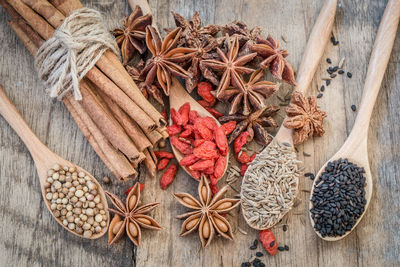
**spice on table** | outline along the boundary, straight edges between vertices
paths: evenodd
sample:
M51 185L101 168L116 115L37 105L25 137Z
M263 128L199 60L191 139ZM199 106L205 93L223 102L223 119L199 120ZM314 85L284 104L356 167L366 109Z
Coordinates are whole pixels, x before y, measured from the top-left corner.
M106 184L110 184L111 182L110 178L106 176L104 177L103 178L103 183Z
M329 86L331 82L331 80L326 80L326 86Z
M328 64L331 64L332 62L330 58L327 58L326 60Z
M267 229L265 230L259 231L259 239L264 248L265 248L270 255L275 255L277 251L277 243L275 238L271 230Z
M287 225L285 225L287 224L283 225L283 231L286 232L287 230Z
M325 90L325 86L323 84L320 89L321 92L324 92Z
M314 180L315 179L315 175L313 174L314 173L308 172L304 174L305 177L309 177L311 179L309 180Z
M263 257L264 256L262 252L256 252L256 256L259 257Z
M155 154L157 158L161 159L164 158L171 159L175 158L174 154L170 152L166 151L154 151Z
M179 167L175 164L171 164L164 172L161 178L160 183L162 189L164 190L172 183L175 178L178 168Z
M157 170L164 170L162 169L166 168L170 161L171 160L167 158L163 158L158 162L157 166Z
M358 219L364 211L366 202L365 195L365 188L366 183L364 174L365 172L364 168L360 167L346 159L339 159L328 163L323 173L317 178L315 187L311 199L313 206L310 210L314 225L315 230L320 233L322 237L329 236L334 237L343 235L348 231L350 231Z
M352 78L352 73L348 72L347 71L347 76L348 78Z
M44 184L45 192L45 198L49 205L51 211L58 221L70 230L86 238L89 238L96 234L100 233L108 225L108 213L104 208L104 203L103 203L96 184L90 176L83 172L78 172L75 167L60 166L59 164L55 164L52 169L49 169L47 173L47 179Z
M181 204L193 210L193 211L180 215L176 218L182 219L186 218L182 225L182 229L180 235L184 236L198 230L201 242L203 247L208 246L216 233L227 239L233 240L232 228L227 220L221 215L228 213L240 204L240 199L223 198L228 188L228 184L224 187L216 194L212 198L209 184L204 175L202 176L198 186L198 190L199 200L186 193L175 193L174 196Z
M324 95L321 93L320 93L315 97L320 98Z
M139 207L141 193L140 192L140 186L137 182L128 195L125 203L116 195L106 191L107 196L114 205L115 209L109 207L109 210L115 214L110 224L108 236L108 244L112 245L119 241L126 231L129 238L136 246L140 246L141 236L141 229L159 230L163 229L151 216L145 215L155 208L161 203L155 202L140 206Z
M356 111L356 107L354 104L352 105L351 106L352 111Z
M130 192L138 182L136 182L133 186L129 187L125 192L125 195L128 195ZM141 192L143 191L145 187L145 183L139 183L140 192Z
M344 74L344 70L339 70L338 73L339 74L341 75Z

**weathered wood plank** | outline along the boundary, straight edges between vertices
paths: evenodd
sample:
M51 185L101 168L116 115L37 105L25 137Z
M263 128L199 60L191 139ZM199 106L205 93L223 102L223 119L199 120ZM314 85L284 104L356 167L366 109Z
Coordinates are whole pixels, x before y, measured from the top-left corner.
M165 191L160 192L158 179L147 178L143 201L161 201L160 207L153 212L155 218L164 228L162 232L143 231L142 245L137 250L126 238L112 248L106 245L106 236L97 241L83 241L61 229L51 218L40 196L36 172L27 150L4 120L0 118L0 204L1 224L0 261L2 266L48 265L65 266L107 265L144 266L239 266L241 262L249 260L255 252L247 249L257 236L257 232L249 228L237 212L228 217L235 230L235 241L231 242L217 238L206 250L199 250L200 244L197 234L179 238L181 222L174 217L186 210L172 198L172 193L180 191L196 194L197 183L181 171L173 184ZM400 97L399 38L397 38L374 112L369 133L369 155L375 190L370 208L355 232L342 241L331 243L320 241L311 229L307 208L311 181L302 178L300 188L305 190L299 194L300 203L287 217L288 231L283 232L282 228L273 229L279 243L289 245L290 251L262 257L264 263L274 266L396 266L400 261L399 208L400 160L400 108L398 104ZM321 138L316 138L299 147L299 156L304 162L306 171L315 172L341 145L352 128L356 114L349 106L359 104L369 59L379 22L387 1L369 0L342 1L334 28L334 34L340 42L339 47L329 44L309 92L310 96L317 94L327 67L326 57L331 58L336 65L342 57L346 57L345 69L353 73L352 80L340 75L328 86L318 104L329 114L326 123L326 135ZM42 141L58 154L84 167L99 178L110 174L87 143L62 104L50 101L45 95L33 69L33 60L15 35L5 22L6 14L0 9L0 82L26 120ZM204 23L226 24L236 19L242 20L252 27L258 25L263 29L264 35L270 33L281 41L281 46L290 52L289 59L296 69L300 62L307 38L322 5L322 1L236 0L203 1L185 0L151 0L150 4L159 29L175 26L170 11L176 11L187 18L191 17L194 10L199 10ZM129 11L126 1L85 1L87 6L96 8L105 14L108 24L112 29ZM130 183L114 183L104 188L122 195ZM278 95L284 96L293 88L284 84ZM249 234L244 236L237 230L238 225ZM313 156L303 157L303 150ZM286 43L281 39L281 35L285 35ZM278 103L275 97L272 102Z

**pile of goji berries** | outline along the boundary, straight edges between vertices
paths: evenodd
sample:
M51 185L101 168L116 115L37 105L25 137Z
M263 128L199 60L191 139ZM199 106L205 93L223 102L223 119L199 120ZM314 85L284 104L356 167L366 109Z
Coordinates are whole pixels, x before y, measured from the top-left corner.
M183 167L196 179L200 179L203 174L210 179L210 186L214 194L218 192L217 181L222 177L227 163L228 145L226 135L233 131L236 124L230 122L218 127L215 119L211 117L200 117L196 110L190 110L190 103L184 103L177 112L174 108L171 108L171 117L173 124L167 127L170 138L171 145L181 152L184 156L179 163Z
M197 91L198 95L203 99L197 102L201 105L209 112L215 117L218 118L224 115L215 109L213 108L216 104L216 98L212 95L211 90L212 92L212 86L210 83L206 82L201 82L198 84Z

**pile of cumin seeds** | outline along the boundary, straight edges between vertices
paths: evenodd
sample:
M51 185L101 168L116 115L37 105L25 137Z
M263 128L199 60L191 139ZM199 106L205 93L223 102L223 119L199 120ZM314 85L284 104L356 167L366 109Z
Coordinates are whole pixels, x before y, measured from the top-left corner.
M266 229L271 227L279 221L292 207L298 191L298 183L301 170L301 161L297 160L296 154L292 147L286 143L280 144L274 141L260 153L250 165L243 179L241 191L241 202L243 214L250 225L256 228L262 229Z

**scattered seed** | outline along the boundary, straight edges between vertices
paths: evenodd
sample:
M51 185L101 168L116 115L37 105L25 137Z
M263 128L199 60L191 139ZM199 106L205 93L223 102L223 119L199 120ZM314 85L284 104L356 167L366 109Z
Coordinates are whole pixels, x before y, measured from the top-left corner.
M285 251L285 247L279 246L277 249L280 251Z
M335 72L340 68L338 66L334 66L336 67L333 67L332 71Z
M321 92L324 92L325 90L325 86L323 84L320 89Z
M309 172L308 172L304 174L305 177L309 177L312 181L313 180L315 179L315 175L313 173Z
M275 241L273 241L270 243L270 247L273 247L275 245Z
M326 80L326 86L329 86L331 82L331 80Z
M244 235L247 235L247 232L240 228L240 227L236 228L238 229L238 231Z
M356 107L354 104L352 105L351 106L352 111L356 111Z
M330 58L328 58L326 59L327 63L331 64L332 62Z
M352 73L348 72L347 71L347 76L348 78L352 78Z
M289 251L289 246L287 245L285 245L284 248L286 251Z
M286 232L287 230L287 225L285 225L287 224L283 225L283 231Z
M103 183L105 184L109 184L111 181L109 177L105 176L103 179Z
M261 257L265 255L261 252L257 252L256 255L257 257Z
M251 263L249 262L243 262L241 265L241 267L251 267Z
M317 98L321 98L323 95L324 94L320 93L317 95Z
M345 57L343 57L340 61L338 65L339 69L342 69L344 65L345 61Z
M331 74L331 76L330 76L332 79L336 77L338 75L336 74Z
M345 73L344 70L339 70L338 73L339 74L341 75Z
M312 155L308 153L303 151L303 155L307 157L310 157Z

